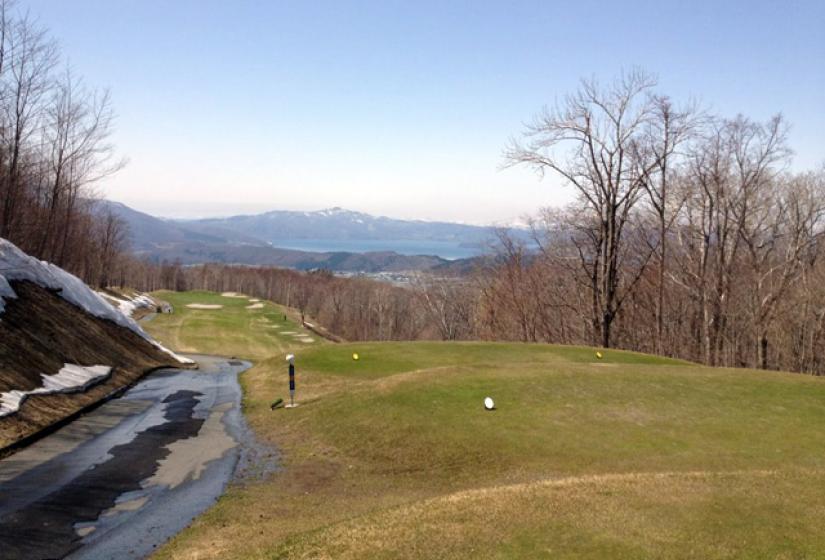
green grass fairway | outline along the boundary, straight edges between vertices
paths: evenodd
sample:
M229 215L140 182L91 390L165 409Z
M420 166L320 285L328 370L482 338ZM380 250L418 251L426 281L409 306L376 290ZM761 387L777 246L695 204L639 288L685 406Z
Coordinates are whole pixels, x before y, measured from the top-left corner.
M270 402L287 394L285 365L280 347L265 357L267 343L243 314L230 321L226 309L200 312L199 320L161 317L146 325L155 333L171 332L191 350L253 357L257 366L243 375L246 414L257 435L281 449L284 469L269 480L230 488L214 507L159 552L161 558L439 558L825 558L825 384L823 380L794 374L707 368L684 362L611 350L599 361L591 348L491 343L423 343L313 344L296 348L299 408L270 411ZM212 302L218 295L168 293L163 296L179 308L182 301ZM484 411L483 397L493 396L498 410Z
M164 344L181 352L207 352L212 354L243 357L254 360L259 360L323 342L321 338L303 328L287 310L270 302L263 302L263 309L247 309L251 304L248 298L228 297L211 292L197 291L180 292L160 291L151 295L168 302L174 307L174 314L156 316L152 321L143 324L144 328ZM220 305L224 307L216 310L193 309L186 306L191 304ZM312 339L311 343L300 341Z

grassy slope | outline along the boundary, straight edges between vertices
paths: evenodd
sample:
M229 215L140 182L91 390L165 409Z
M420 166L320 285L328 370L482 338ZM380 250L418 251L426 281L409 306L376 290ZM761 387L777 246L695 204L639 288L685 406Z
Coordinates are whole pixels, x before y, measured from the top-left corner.
M149 322L143 324L144 328L165 345L182 352L202 352L229 356L233 355L254 360L259 360L275 356L281 356L291 349L317 344L320 340L317 336L301 327L287 315L286 310L266 301L263 309L246 309L250 304L249 299L226 297L211 292L193 291L179 293L166 291L152 293L160 300L168 301L173 305L175 312L169 315L159 315ZM215 310L188 309L187 304L223 305L223 309ZM301 343L292 335L283 333L302 333L313 339L313 343Z
M825 553L825 533L820 525L825 511L825 382L797 375L707 368L643 355L612 351L596 362L592 349L514 344L387 343L383 344L309 345L298 352L299 409L270 411L269 402L286 394L283 355L261 360L243 377L246 414L259 436L281 447L285 469L268 482L230 489L218 504L160 552L160 557L317 558L571 557L632 558L812 557ZM210 336L187 334L200 322L186 321L176 336L194 349L262 358L267 345L256 328L240 336L236 320L216 318L227 309L202 314ZM480 402L486 394L495 397L498 410L485 413ZM178 320L173 316L148 325L157 333ZM173 304L193 295L168 294ZM222 320L232 324L225 332L214 328ZM356 363L350 357L355 350L362 358Z

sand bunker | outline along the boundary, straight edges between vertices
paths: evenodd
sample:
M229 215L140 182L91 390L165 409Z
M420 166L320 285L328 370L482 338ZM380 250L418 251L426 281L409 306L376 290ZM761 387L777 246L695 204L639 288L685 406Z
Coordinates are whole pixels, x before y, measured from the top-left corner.
M224 297L248 299L248 296L235 292L223 292L221 295Z
M206 304L193 303L185 305L188 308L195 309L208 310L221 309L224 305L216 304Z
M264 305L263 303L254 303L254 304L247 306L246 305L246 309L261 309L265 306Z

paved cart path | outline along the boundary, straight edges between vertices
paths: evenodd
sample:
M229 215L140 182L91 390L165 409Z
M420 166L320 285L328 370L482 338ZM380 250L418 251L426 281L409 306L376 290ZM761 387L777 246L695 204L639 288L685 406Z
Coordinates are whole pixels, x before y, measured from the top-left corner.
M19 452L0 461L0 558L142 558L175 534L216 500L232 476L247 444L254 448L240 412L241 391L236 376L250 365L246 362L206 356L191 356L199 362L200 370L165 369L151 374L121 396L106 403Z

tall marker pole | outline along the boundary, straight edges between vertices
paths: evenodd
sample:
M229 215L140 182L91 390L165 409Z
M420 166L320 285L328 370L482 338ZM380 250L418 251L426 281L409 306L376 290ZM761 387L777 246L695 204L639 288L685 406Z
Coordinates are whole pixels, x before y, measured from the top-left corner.
M286 358L289 364L288 368L289 376L289 381L290 403L287 407L292 408L296 406L294 402L295 386L295 377L294 358L294 354L289 354Z

